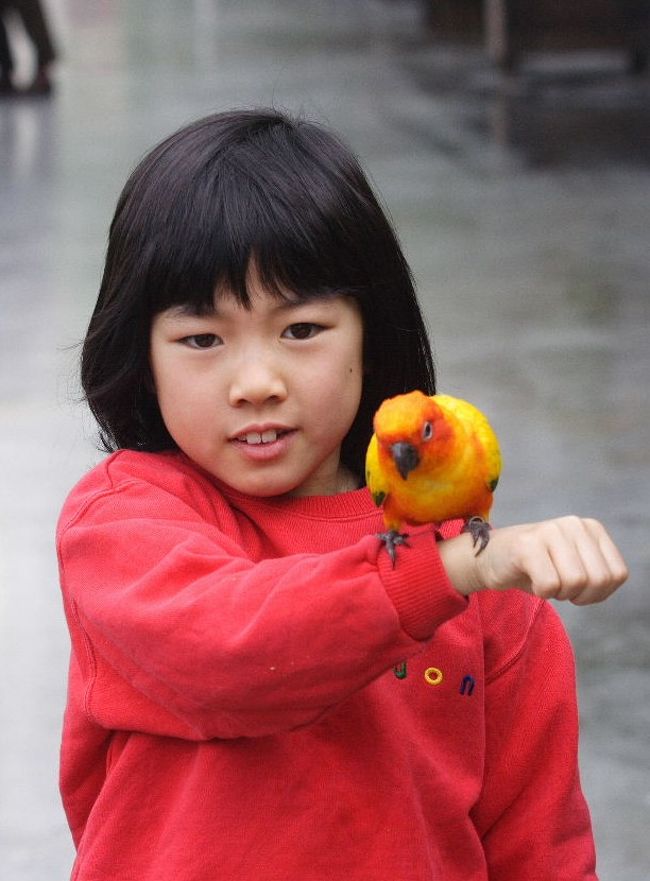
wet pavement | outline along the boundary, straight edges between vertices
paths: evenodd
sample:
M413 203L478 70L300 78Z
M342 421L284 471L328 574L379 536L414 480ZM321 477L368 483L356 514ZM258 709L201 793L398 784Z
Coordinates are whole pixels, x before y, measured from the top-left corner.
M52 0L48 7L63 52L54 98L0 102L0 447L4 476L0 509L0 714L0 880L59 881L68 877L73 852L57 793L57 755L68 649L58 592L52 537L56 515L68 487L97 459L91 421L78 401L76 349L96 295L110 216L126 175L149 145L186 121L217 109L266 104L302 111L337 128L356 149L393 215L416 276L435 344L441 390L472 399L489 413L502 440L505 467L493 516L500 524L574 512L602 517L623 549L631 569L630 583L605 605L589 609L561 608L575 644L580 674L583 783L591 803L597 835L601 881L646 881L650 876L650 706L649 377L650 77L627 77L624 58L609 53L532 57L515 78L496 73L478 48L435 44L423 34L418 3L387 0L142 0L88 4L83 0ZM28 47L18 45L21 75L28 77Z

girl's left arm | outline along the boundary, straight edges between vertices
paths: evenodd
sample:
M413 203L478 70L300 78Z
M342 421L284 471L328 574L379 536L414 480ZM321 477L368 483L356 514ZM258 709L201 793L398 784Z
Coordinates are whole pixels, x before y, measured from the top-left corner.
M589 812L580 785L578 765L578 719L573 652L561 620L549 603L513 592L505 603L503 594L490 591L480 594L479 601L486 633L485 756L484 786L472 816L484 845L491 881L510 881L514 878L540 878L556 881L596 881L594 847ZM524 641L513 646L508 608L532 604L533 608Z

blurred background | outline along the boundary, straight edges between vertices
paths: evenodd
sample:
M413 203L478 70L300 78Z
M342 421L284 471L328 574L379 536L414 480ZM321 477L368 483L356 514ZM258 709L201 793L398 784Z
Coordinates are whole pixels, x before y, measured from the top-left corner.
M649 248L650 202L650 79L644 71L648 31L643 2L519 2L520 17L508 17L508 2L457 0L50 0L45 6L59 58L50 70L52 90L0 96L0 446L3 478L0 493L0 878L4 881L64 881L74 857L57 790L58 751L69 645L59 599L53 536L58 509L71 485L99 459L92 422L80 401L76 375L77 349L98 290L107 232L117 196L133 164L160 138L195 117L228 107L267 105L303 112L338 130L357 152L393 216L415 275L435 346L440 390L468 398L487 411L502 440L505 466L493 516L501 524L573 512L601 517L624 551L631 569L630 583L606 604L586 609L560 608L577 650L582 725L582 775L596 825L601 881L646 881L650 876L650 604L650 443ZM15 15L4 15L14 51L16 88L33 86L33 50Z

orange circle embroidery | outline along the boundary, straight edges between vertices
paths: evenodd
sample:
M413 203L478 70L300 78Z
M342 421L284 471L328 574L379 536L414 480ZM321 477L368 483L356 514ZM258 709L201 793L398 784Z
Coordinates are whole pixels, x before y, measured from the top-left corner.
M424 673L424 677L427 683L433 686L439 685L443 680L443 673L439 668L431 667L426 669Z

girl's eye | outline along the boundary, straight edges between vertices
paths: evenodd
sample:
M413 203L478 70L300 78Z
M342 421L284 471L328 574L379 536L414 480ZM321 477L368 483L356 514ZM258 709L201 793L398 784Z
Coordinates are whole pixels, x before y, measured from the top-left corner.
M433 425L429 422L425 422L422 431L422 437L424 441L430 440L433 436Z
M208 349L213 347L221 342L220 338L216 334L208 333L196 334L185 337L180 341L192 349Z
M284 338L296 340L304 340L313 338L325 328L321 325L308 322L302 322L293 324L286 328L282 335Z

